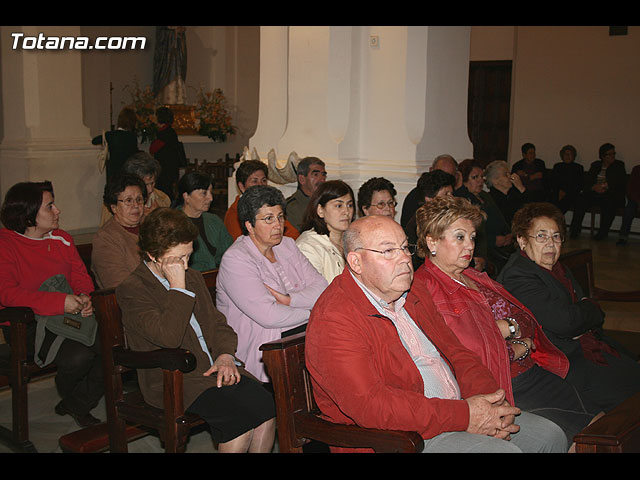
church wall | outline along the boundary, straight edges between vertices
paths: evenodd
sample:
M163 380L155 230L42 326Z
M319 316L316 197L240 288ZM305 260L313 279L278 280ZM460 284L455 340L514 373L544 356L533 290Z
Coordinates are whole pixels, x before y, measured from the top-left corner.
M573 144L578 150L577 162L587 167L597 159L599 146L608 141L616 146L617 158L625 161L628 173L634 165L640 164L640 145L636 139L639 128L640 95L637 90L640 80L640 27L630 25L627 36L609 36L609 26L550 26L486 27L472 27L471 42L471 60L513 60L513 70L511 141L508 162L513 163L521 158L520 146L526 142L534 142L539 157L550 167L559 160L559 149L566 144Z

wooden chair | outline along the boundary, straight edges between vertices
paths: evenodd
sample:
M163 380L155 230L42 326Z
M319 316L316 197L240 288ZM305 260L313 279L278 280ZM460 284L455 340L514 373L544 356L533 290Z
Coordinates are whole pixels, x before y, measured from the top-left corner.
M594 276L592 251L589 249L580 249L562 254L559 260L562 264L570 270L584 291L586 295L600 301L621 302L640 302L640 290L619 292L603 289L596 286Z
M121 312L116 300L114 289L96 291L92 295L93 303L99 324L102 349L109 448L111 452L127 452L127 444L132 435L142 435L145 430L157 430L167 453L181 453L185 451L189 430L205 422L197 415L186 413L183 403L183 373L191 371L195 366L195 356L190 352L183 349L160 349L149 352L136 352L127 348L121 317ZM123 392L122 374L130 369L141 369L143 368L162 368L164 378L164 409L153 407L145 402L140 391Z
M216 304L216 282L218 271L218 269L214 269L202 273L206 285L212 298L214 305Z
M630 398L586 428L574 438L577 453L618 452L640 452L640 393ZM600 288L596 286L594 273L592 251L588 249L581 249L562 254L559 261L570 270L586 294L600 301L621 302L640 302L640 290L632 291L613 291Z
M109 449L109 430L114 427L108 422L64 435L59 440L59 445L64 452L73 453L95 453ZM124 432L126 443L150 434L150 429L137 422L125 423ZM100 305L102 310L115 308L115 296L112 294L113 290L106 290L95 293L94 304L96 308L95 299L99 297L103 299ZM216 281L218 269L202 272L206 284L215 305L215 296ZM113 376L109 376L108 385L119 384L115 387L117 392L113 394L113 399L108 402L116 403L115 398L125 397L122 374L119 379L113 380ZM117 314L110 313L110 317L114 322L117 316L118 324L122 329L119 308ZM116 343L120 346L122 345L122 332L118 330ZM137 397L135 401L142 402L139 392L135 394L129 394L129 397ZM128 369L120 366L124 375ZM120 429L118 435L122 443L122 433ZM121 429L121 423L117 423L116 428ZM139 351L136 355L142 355ZM180 447L181 452L184 447ZM198 424L197 419L193 418Z
M10 343L0 344L0 382L10 385L12 398L12 429L0 426L0 439L15 451L36 453L37 449L29 438L28 391L28 384L32 378L55 374L56 368L55 363L41 368L34 362L32 354L28 353L27 326L35 322L34 313L30 308L22 307L12 307L0 309L0 323L10 322Z
M425 442L417 432L392 431L362 428L357 426L336 424L323 419L314 400L310 378L305 366L304 348L305 344L305 332L264 344L259 348L263 353L263 360L272 379L275 395L277 418L278 445L281 453L301 453L303 445L312 440L319 441L331 446L359 448L371 448L378 452L420 452Z

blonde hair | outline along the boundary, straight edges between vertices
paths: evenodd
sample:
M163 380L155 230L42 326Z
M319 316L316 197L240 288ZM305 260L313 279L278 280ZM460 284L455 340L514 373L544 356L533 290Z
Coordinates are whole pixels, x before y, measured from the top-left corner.
M474 205L466 198L451 196L441 196L427 202L418 209L416 213L417 237L417 254L422 258L426 257L429 250L426 240L427 235L433 238L438 238L442 236L447 228L459 219L466 219L471 221L477 230L487 215L478 206Z

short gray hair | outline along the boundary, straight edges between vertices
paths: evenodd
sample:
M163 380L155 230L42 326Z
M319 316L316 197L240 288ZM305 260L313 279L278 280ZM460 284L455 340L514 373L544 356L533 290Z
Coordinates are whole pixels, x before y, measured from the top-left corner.
M325 163L318 157L308 156L301 159L296 168L296 173L305 177L308 175L311 166L316 164L325 167Z
M343 248L344 253L345 257L349 253L363 247L361 237L361 232L357 222L355 226L354 226L353 222L349 227L344 233L342 238Z
M141 151L130 156L126 161L122 168L122 172L139 176L140 178L144 178L148 176L151 176L157 179L161 172L161 166L157 159L156 159L148 153L143 151Z
M484 171L485 183L489 188L493 186L493 180L498 174L501 170L505 170L509 173L509 167L506 161L500 160L495 160L487 165Z

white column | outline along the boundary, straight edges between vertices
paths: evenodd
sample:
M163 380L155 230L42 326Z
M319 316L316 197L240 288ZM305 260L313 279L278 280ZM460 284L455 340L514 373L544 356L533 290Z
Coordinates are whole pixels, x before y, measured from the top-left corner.
M53 184L57 204L61 211L61 228L71 231L80 231L94 228L98 225L104 179L97 167L97 148L91 145L90 131L83 123L81 57L80 50L14 49L14 38L11 33L21 33L26 37L36 37L41 33L46 36L80 36L80 27L4 27L0 29L2 36L1 44L3 137L0 146L0 193L3 197L9 187L17 182L50 180Z
M394 183L398 191L399 211L405 195L415 186L418 176L427 169L436 155L447 152L459 157L471 156L473 150L467 134L467 99L470 27L384 26L319 26L305 27L261 27L260 88L259 120L256 132L250 141L250 149L256 148L261 158L266 159L269 150L274 149L280 162L284 162L293 150L300 156L315 155L326 161L329 178L340 178L348 182L356 191L364 181L373 176L384 176ZM295 185L282 187L286 195Z

